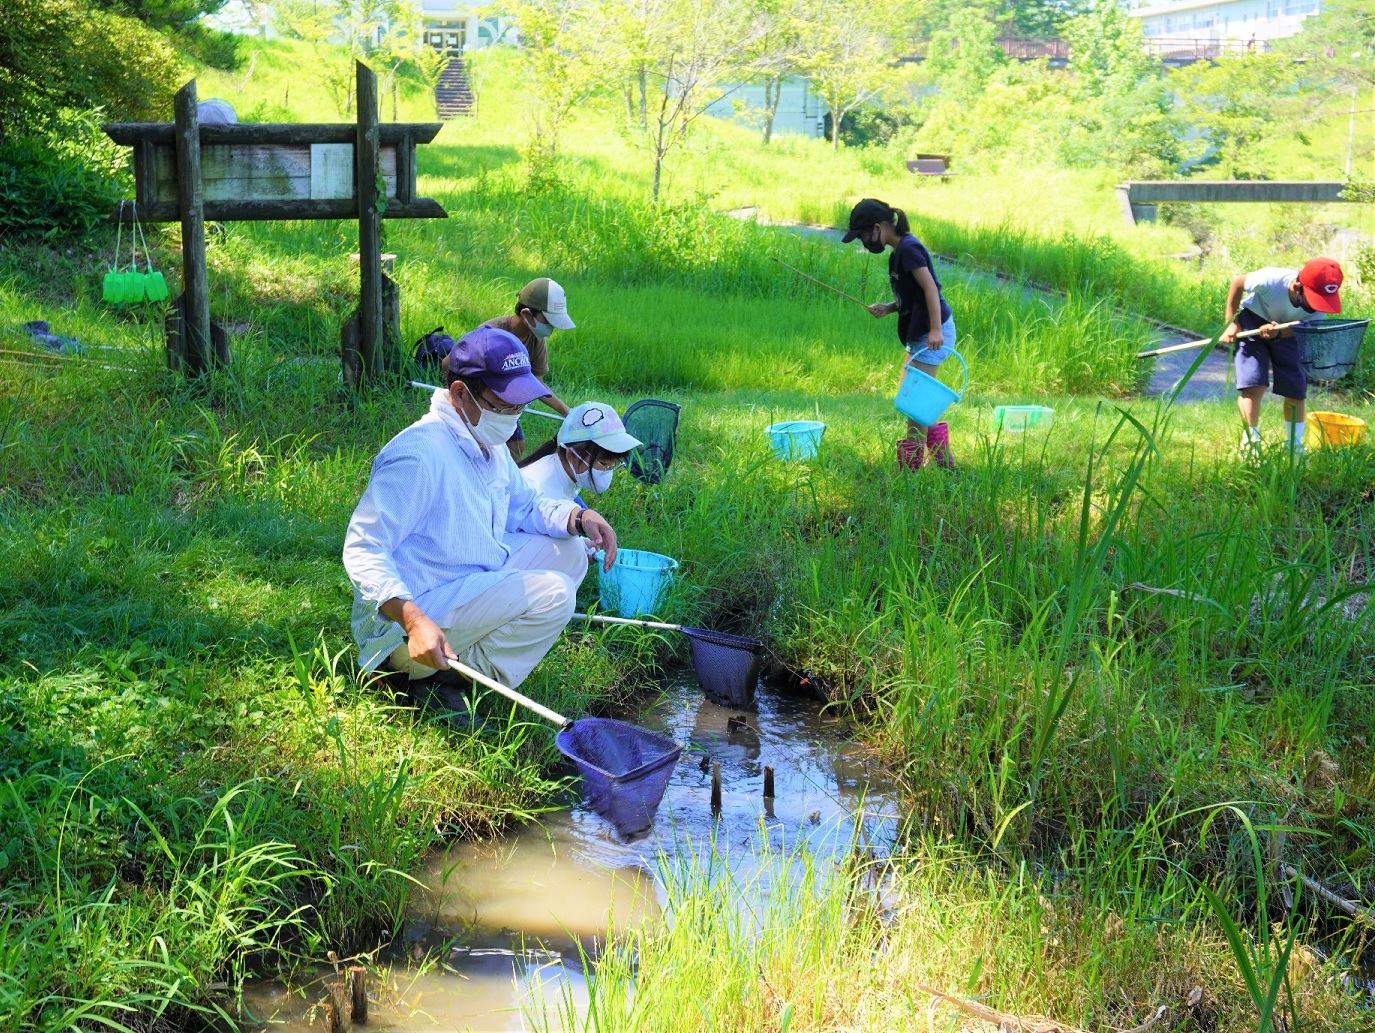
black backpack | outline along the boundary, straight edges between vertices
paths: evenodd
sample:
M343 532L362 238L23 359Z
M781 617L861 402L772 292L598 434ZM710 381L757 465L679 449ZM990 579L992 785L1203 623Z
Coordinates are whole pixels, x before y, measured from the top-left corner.
M414 362L420 371L438 373L443 359L450 353L455 343L453 338L444 332L443 326L438 326L417 341L415 347Z

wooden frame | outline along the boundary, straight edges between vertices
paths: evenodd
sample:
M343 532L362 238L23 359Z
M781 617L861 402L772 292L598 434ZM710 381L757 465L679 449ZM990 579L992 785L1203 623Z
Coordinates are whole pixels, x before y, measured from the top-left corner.
M183 246L183 289L174 301L167 322L168 364L193 374L230 361L227 333L210 321L204 238L204 221L248 221L294 219L359 219L360 304L357 312L346 321L340 338L345 380L352 386L393 364L383 341L389 332L399 337L399 305L395 284L381 271L380 220L384 218L447 218L447 212L433 199L416 197L416 146L433 141L443 123L378 123L377 75L359 61L356 65L357 124L198 124L196 80L188 81L176 95L174 123L111 123L101 127L114 142L133 148L136 218L151 222L181 222Z

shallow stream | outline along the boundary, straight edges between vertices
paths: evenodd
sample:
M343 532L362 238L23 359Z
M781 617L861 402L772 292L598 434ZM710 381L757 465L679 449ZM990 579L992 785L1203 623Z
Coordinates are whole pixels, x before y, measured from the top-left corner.
M759 868L762 856L805 848L815 856L840 856L858 841L881 852L896 830L897 797L881 769L868 763L845 722L822 713L818 701L760 686L753 710L724 707L706 699L691 677L670 683L643 710L626 718L687 744L649 834L628 843L582 803L489 841L460 843L432 853L417 877L428 889L416 895L396 953L390 986L376 987L367 1029L379 1031L529 1030L522 1004L540 996L550 1003L570 998L580 1007L587 998L580 952L593 956L609 930L622 930L661 915L667 899L658 872L678 860L709 855L714 843L738 876ZM333 971L323 967L312 982L289 987L271 979L247 984L243 999L249 1029L289 1033L322 1028L324 980ZM718 818L711 813L711 760L722 763L722 810ZM767 802L762 796L765 766L774 769L775 797ZM769 870L787 873L801 868L784 864Z

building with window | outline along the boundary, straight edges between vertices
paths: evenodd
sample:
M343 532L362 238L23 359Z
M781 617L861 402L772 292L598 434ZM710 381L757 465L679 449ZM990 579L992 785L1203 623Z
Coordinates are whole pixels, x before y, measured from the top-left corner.
M1190 40L1229 41L1259 48L1268 41L1296 35L1301 29L1303 20L1319 13L1321 0L1175 0L1168 3L1150 4L1127 12L1133 17L1140 19L1144 35L1153 43L1174 40Z
M515 31L511 19L497 16L483 16L475 13L481 5L460 0L423 0L422 9L427 44L454 57L460 57L464 51L480 49L502 42L514 42Z

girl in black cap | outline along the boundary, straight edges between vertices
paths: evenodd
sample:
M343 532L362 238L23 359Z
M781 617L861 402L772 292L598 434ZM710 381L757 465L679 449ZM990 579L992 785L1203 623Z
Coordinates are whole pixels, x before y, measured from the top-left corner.
M951 354L956 335L952 313L942 295L930 253L911 232L905 212L873 198L862 200L853 207L843 243L859 239L868 251L877 255L890 247L889 274L895 300L890 303L876 303L867 307L876 319L896 312L898 337L910 355L910 364L933 377L940 364ZM896 443L899 469L920 470L929 454L941 468L953 469L954 465L950 450L948 424L943 421L927 428L909 419L907 436Z

